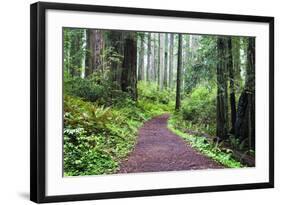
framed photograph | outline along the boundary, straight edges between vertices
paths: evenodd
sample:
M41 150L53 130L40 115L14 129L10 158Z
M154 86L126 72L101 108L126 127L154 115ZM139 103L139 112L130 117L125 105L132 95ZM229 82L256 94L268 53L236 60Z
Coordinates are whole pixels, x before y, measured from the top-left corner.
M274 17L269 17L166 10L39 2L31 5L31 106L31 141L31 154L30 199L36 203L82 200L86 200L221 191L267 188L274 188Z

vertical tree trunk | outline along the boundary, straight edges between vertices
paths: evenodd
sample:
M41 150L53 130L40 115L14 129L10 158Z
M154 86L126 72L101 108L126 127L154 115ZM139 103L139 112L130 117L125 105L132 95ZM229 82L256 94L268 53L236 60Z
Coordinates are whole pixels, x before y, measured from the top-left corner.
M163 34L159 33L159 43L158 56L159 54L158 59L158 84L161 91L163 88L163 41L164 43L163 38Z
M225 37L218 37L217 42L218 61L217 66L217 130L216 128L217 137L222 140L226 139L228 135L228 108L227 81L227 65L225 53L227 51L227 47Z
M96 51L95 64L95 68L93 69L98 70L98 69L101 70L103 73L105 69L105 57L104 53L105 49L105 42L103 38L104 31L98 30L96 30L96 38L95 36L96 44L96 48L95 46Z
M83 38L82 43L83 55L81 60L82 62L81 61L82 65L82 69L81 78L85 78L86 74L86 57L87 53L86 49L87 35L87 29L83 29Z
M189 54L189 35L184 35L184 39L183 37L184 43L184 51L183 56L184 56L183 60L183 64L182 73L186 74L184 73L186 73L188 60ZM184 74L182 77L182 91L184 92L185 87L185 83L186 77Z
M141 33L140 36L140 48L138 62L138 80L144 80L144 33Z
M102 31L93 29L87 29L86 34L87 38L86 45L86 54L87 56L85 60L85 75L86 77L93 73L95 71L100 68L102 62L101 51L102 53L103 44Z
M124 50L123 69L121 79L121 87L122 91L129 92L133 100L137 101L137 75L136 62L137 54L136 37L136 33L134 32L128 32L128 34L126 34L125 41Z
M230 99L231 117L231 132L233 135L235 126L236 118L236 110L235 93L235 81L233 65L232 45L232 41L231 37L228 37L227 39L228 53L227 51L228 57L228 61L229 79L230 97L229 101Z
M70 73L70 52L71 46L70 48L71 44L71 37L69 29L65 28L63 29L64 37L63 41L64 43L64 71L66 71L69 75Z
M170 34L170 40L169 55L169 87L172 88L173 86L173 59L174 55L173 57L174 53L174 34Z
M91 29L87 29L86 32L87 39L86 42L86 51L85 68L85 77L86 77L93 73L95 61L94 59L95 55L94 42L95 41L94 37L95 37L94 33L95 31Z
M158 36L156 32L154 35L154 41L153 39L154 43L154 54L153 59L154 57L153 72L153 81L156 82L157 76L158 60L157 45L157 36Z
M150 80L150 76L151 70L150 72L151 66L151 33L148 33L147 36L147 62L146 77L146 81L149 81Z
M168 35L166 32L165 37L165 43L164 58L164 74L163 85L166 89L168 85Z
M81 77L81 71L82 65L81 56L82 38L83 36L81 30L79 29L80 30L75 30L75 31L72 38L71 37L70 55L72 57L70 63L70 72L71 76Z
M232 48L233 62L234 76L237 81L237 82L241 82L241 70L240 66L241 68L240 51L241 44L240 39L240 37L232 37ZM238 86L238 85L239 84L235 85Z
M177 112L180 108L181 104L181 98L180 94L181 90L181 85L182 69L182 34L178 34L179 39L178 42L178 57L177 68L177 72L176 89L176 102L175 109Z
M248 139L248 149L255 149L255 38L251 37L249 40L247 47L247 59L246 76L244 89L239 99L237 113L237 117L235 127L235 135L242 140Z

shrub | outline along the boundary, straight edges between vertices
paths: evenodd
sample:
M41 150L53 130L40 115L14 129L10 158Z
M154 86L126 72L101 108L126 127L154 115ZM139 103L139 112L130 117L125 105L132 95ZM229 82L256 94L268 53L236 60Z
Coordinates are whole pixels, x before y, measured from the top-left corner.
M200 87L195 88L187 98L183 101L182 110L182 115L184 120L189 121L194 124L199 124L204 126L205 127L211 126L215 126L216 118L216 89L209 89L205 87L200 86Z
M157 83L141 81L139 81L138 84L138 94L140 99L151 101L163 104L168 104L173 100L170 100L175 98L175 94L169 89L167 89L159 90Z
M79 77L69 77L64 79L64 91L66 94L75 96L94 102L103 97L107 94L105 91L104 86L98 84L91 78L83 79Z
M98 135L88 135L86 131L82 128L75 129L64 129L64 169L65 175L70 176L86 175L101 174L109 173L113 172L116 168L117 164L110 155L110 154L106 152L106 149L103 149L104 143L103 137Z
M107 73L103 73L97 72L86 78L72 77L65 73L64 82L64 90L65 94L78 97L88 101L97 103L101 105L105 105L109 106L115 104L120 103L124 100L129 96L127 93L121 91L116 83L111 81L110 77Z

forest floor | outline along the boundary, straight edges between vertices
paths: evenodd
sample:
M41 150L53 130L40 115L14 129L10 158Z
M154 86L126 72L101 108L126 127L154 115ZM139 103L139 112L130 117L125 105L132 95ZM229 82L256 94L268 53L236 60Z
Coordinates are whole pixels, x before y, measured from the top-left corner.
M163 114L152 119L144 123L144 124L140 129L138 134L138 138L134 149L125 160L122 161L120 165L120 169L118 173L125 173L148 172L167 171L188 170L207 169L211 169L224 168L224 167L211 159L199 153L195 150L180 137L170 131L167 127L167 121L169 118L169 114Z

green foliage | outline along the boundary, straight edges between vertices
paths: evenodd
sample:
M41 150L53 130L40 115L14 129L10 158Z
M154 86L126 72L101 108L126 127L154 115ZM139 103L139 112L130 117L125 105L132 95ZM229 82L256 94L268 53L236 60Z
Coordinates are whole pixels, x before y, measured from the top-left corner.
M100 98L95 99L96 103L84 101L88 99L88 95L83 95L84 99L73 96L65 95L64 100L64 172L66 176L73 176L90 175L114 173L118 170L119 162L133 149L136 139L137 131L143 122L154 116L161 114L171 109L167 104L162 104L149 100L149 96L145 99L140 99L137 104L128 97L123 98L122 103L115 103L114 106L108 107L99 104ZM138 88L140 92L147 89L149 85ZM87 79L81 79L81 84L86 83ZM87 93L94 92L90 86ZM72 90L68 90L67 93L77 93Z
M202 36L198 36L196 37L198 45L194 45L190 52L192 54L186 62L185 64L186 70L184 73L184 77L185 81L184 88L185 93L190 93L194 87L202 84L206 84L208 85L214 83L216 80L216 65L217 61L216 50L216 37L212 36L204 35Z
M104 69L110 70L110 68L111 68L113 64L121 64L124 57L117 52L116 52L114 47L110 47L106 48L103 52L102 55L101 55L105 62L103 66L104 66Z
M82 98L82 99L100 104L101 105L105 105L109 106L117 103L121 103L127 98L128 94L119 90L117 85L111 81L107 73L96 72L87 78L84 79L79 77L71 77L65 71L64 76L64 90L65 94Z
M64 101L64 162L65 174L73 176L80 175L103 174L115 172L118 167L118 161L128 153L132 148L135 141L136 129L140 124L141 122L128 119L123 115L122 110L118 110L108 107L107 108L87 102L75 97L65 96Z
M214 143L211 141L202 136L198 136L186 134L183 127L179 126L180 117L178 115L174 115L173 117L169 119L168 123L168 127L171 131L180 136L186 141L194 148L203 154L213 159L223 165L232 168L238 168L243 167L241 163L237 161L233 158L232 151L228 149L223 149L219 143Z
M90 50L87 29L63 28L64 76L64 171L66 176L89 175L115 173L118 169L120 160L124 159L133 148L136 140L137 131L143 122L154 116L167 112L172 113L175 106L175 90L170 88L160 90L156 82L137 81L138 101L133 101L128 93L121 91L120 79L123 71L124 51L126 43L125 37L129 32L100 30L101 37L96 43L99 48L97 53ZM202 153L229 167L242 167L232 157L232 150L225 150L217 143L213 143L200 136L193 136L184 133L189 129L216 135L216 112L217 64L220 60L217 55L217 37L208 35L183 35L183 65L181 97L182 105L180 112L173 115L169 122L171 130L182 137L196 149ZM234 62L235 73L234 82L236 98L238 99L245 85L244 81L250 76L247 72L247 50L248 38L233 37L233 57L238 62ZM158 38L153 35L141 32L135 32L135 36L144 40L144 50L139 45L137 52L142 49L141 55L146 58L148 53L147 44L148 35L151 35L152 47L156 46L155 51L163 47ZM234 136L230 136L225 142L229 144L232 149L243 150L245 143ZM94 57L93 54L97 54L95 61L96 65L92 74L88 75L88 69L89 57ZM174 35L174 46L178 48L179 35ZM147 61L144 61L144 69L138 71L146 72ZM157 60L159 56L152 52L151 57ZM174 62L179 55L173 51ZM172 69L175 78L176 66ZM171 87L176 87L174 78ZM160 79L158 71L155 79ZM133 58L137 59L137 53ZM157 66L157 63L152 66Z
M228 141L232 149L237 150L243 151L245 147L246 143L246 141L249 139L245 139L241 141L240 139L231 134L230 133L230 137L229 135Z
M68 72L78 76L81 72L83 66L82 65L82 60L85 56L86 50L85 46L86 40L84 36L84 32L87 30L83 29L64 28L63 31L63 35L64 39L63 44L64 42L64 70Z
M104 94L106 95L105 91L105 87L96 83L94 80L90 79L83 79L79 77L73 77L75 78L70 77L72 78L65 78L64 86L64 90L66 94L70 94L74 96L80 97L86 100L94 102L103 97L104 99Z
M154 104L157 103L165 104L167 105L174 102L175 94L172 90L168 88L168 89L159 90L157 83L153 82L138 81L138 94L140 99L146 100L154 102Z
M183 120L188 121L192 124L196 125L211 132L210 134L214 134L215 129L216 115L216 89L204 87L205 86L200 86L194 89L193 89L192 93L184 99L181 112L182 112L182 114Z
M88 135L86 131L82 128L72 129L67 129L67 127L64 131L64 171L66 176L75 176L111 173L117 166L117 164L106 150L102 149L105 147L105 142L102 136Z

